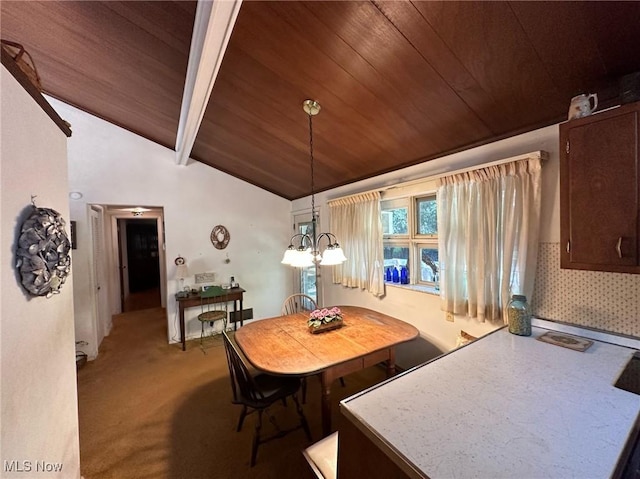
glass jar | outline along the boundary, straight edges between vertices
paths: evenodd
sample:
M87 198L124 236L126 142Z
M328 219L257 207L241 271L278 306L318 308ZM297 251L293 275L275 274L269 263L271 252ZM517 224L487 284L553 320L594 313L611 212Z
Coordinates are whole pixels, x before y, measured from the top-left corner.
M523 336L529 336L532 334L531 325L531 311L525 295L513 295L507 306L508 328L510 333Z

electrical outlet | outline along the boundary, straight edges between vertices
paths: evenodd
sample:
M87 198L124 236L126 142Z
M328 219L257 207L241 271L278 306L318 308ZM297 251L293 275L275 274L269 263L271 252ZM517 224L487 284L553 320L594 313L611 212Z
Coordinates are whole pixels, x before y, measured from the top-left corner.
M454 314L450 312L446 312L446 320L450 322L453 322L454 320Z

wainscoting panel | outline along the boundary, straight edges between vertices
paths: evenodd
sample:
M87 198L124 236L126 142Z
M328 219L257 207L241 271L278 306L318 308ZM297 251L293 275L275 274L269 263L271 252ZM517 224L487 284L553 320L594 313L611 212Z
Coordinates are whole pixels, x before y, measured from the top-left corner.
M539 247L536 280L531 304L534 316L632 336L640 338L640 275L590 271L568 270L560 268L560 243L540 243Z

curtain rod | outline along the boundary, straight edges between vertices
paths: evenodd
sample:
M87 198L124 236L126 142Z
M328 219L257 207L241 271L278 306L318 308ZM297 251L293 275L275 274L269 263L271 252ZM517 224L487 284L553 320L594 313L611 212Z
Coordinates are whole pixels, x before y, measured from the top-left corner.
M506 163L514 162L532 158L538 158L543 161L548 160L549 154L544 149L531 152L482 164L423 177L388 186L376 188L360 192L327 200L327 205L334 201L342 200L360 195L378 191L382 192L398 188L406 187L427 181L433 181L443 177L455 175L469 172Z

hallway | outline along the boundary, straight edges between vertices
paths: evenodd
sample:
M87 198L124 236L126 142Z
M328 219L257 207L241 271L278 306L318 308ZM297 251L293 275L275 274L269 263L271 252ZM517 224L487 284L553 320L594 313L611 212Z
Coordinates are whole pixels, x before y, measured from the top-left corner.
M123 313L162 307L161 306L161 295L159 287L152 288L142 291L130 293L128 297L124 302L123 309Z

